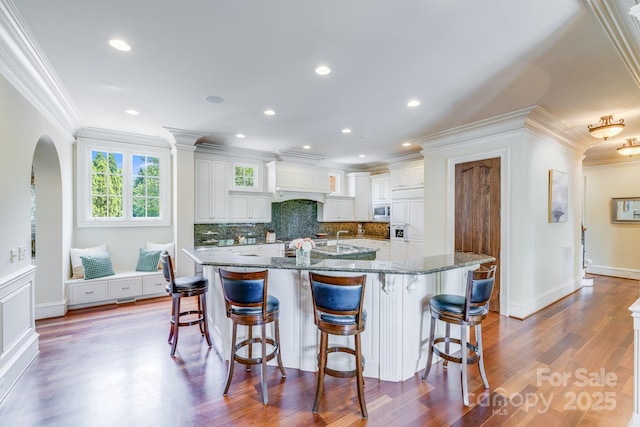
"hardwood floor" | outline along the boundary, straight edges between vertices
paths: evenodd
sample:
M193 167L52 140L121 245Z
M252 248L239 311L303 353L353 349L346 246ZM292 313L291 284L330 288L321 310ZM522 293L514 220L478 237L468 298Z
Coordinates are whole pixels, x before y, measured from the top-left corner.
M216 351L208 349L195 326L181 329L176 357L171 359L166 341L169 329L170 298L166 298L73 311L64 317L37 321L37 329L40 335L40 354L0 406L0 426L197 426L246 425L304 426L308 425L435 426L626 426L633 411L633 324L628 308L640 295L639 281L593 275L595 285L577 292L523 321L491 314L483 324L486 369L491 388L485 392L476 367L470 368L471 407L462 406L459 366L444 368L440 362L431 370L428 383L421 382L418 374L404 382L396 383L366 379L365 391L369 417L366 422L359 417L355 379L325 378L325 393L317 415L311 413L315 390L315 374L291 369L284 380L275 366L268 369L269 406L262 405L258 367L249 372L238 366L227 398L222 396L226 375L226 363Z

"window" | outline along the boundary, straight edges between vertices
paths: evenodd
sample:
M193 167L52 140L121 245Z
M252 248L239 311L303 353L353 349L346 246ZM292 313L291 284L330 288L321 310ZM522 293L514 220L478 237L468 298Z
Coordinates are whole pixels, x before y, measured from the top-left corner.
M110 143L106 146L79 139L77 155L78 226L92 226L169 225L169 201L170 187L169 150L132 144Z
M341 195L342 193L341 182L341 177L342 173L340 172L329 172L329 186L330 194L333 195Z
M250 164L234 163L232 171L233 174L232 179L232 186L234 190L247 190L258 191L259 185L258 166L254 164Z

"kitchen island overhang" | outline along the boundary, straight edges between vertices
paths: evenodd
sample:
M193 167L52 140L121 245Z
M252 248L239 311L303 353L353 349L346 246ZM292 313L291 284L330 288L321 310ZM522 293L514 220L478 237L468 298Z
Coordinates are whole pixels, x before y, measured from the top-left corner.
M365 376L388 381L403 381L423 369L426 363L429 326L430 322L429 303L431 296L441 293L464 294L467 271L476 269L479 265L495 261L495 257L461 252L399 261L376 261L329 259L311 259L310 265L297 265L295 258L267 258L219 253L215 248L197 248L182 249L189 257L202 266L203 273L210 283L208 295L209 319L215 347L228 361L230 352L231 324L226 315L219 277L217 271L219 267L240 270L269 269L269 293L280 299L280 333L282 357L285 367L311 371L317 371L318 332L313 320L313 310L308 272L313 271L341 275L366 274L365 307L368 313L367 326L362 335L362 343L365 360ZM353 369L351 357L332 361L337 369ZM333 337L337 345L354 345L345 337Z

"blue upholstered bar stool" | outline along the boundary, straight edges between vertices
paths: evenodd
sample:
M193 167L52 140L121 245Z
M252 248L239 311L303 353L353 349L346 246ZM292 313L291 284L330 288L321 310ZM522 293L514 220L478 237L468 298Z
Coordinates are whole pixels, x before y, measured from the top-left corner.
M490 387L484 370L481 322L486 318L488 311L488 305L494 285L496 265L487 268L468 272L465 296L445 294L437 295L431 298L430 303L431 320L430 331L428 361L422 378L425 382L431 368L432 358L434 353L444 359L444 367L449 361L461 364L461 377L463 400L465 406L469 406L467 375L467 364L478 364L482 380L486 389ZM441 337L435 337L435 328L437 319L446 323L445 335ZM460 325L460 339L450 337L450 324ZM468 342L467 328L471 326L475 326L476 338L476 344ZM450 349L450 343L458 344L453 348L460 351L460 357L454 356ZM438 348L439 343L445 343L445 349Z
M171 346L170 356L174 356L178 341L179 327L198 324L200 328L201 334L205 337L209 347L213 346L211 340L209 333L207 320L206 293L208 289L208 280L202 276L184 277L175 278L172 259L167 251L163 251L160 257L163 273L167 283L165 290L172 296L172 310L170 320L170 331L168 341ZM182 297L191 297L193 296L197 297L197 309L193 310L181 311L180 305ZM182 316L192 316L196 316L194 319L187 321L180 320Z
M314 311L314 321L320 331L320 345L318 359L318 370L316 394L312 412L317 413L320 400L323 393L324 378L325 374L342 378L357 376L357 389L362 418L368 419L364 393L364 379L363 375L364 361L361 350L361 339L360 334L365 330L366 318L366 312L363 308L366 275L346 277L327 276L310 272L310 281ZM343 352L355 356L355 369L350 371L341 371L333 369L327 367L327 359L329 354L334 352ZM355 348L340 346L328 347L328 334L347 336L354 335Z
M282 377L286 377L280 352L279 317L279 300L275 297L268 294L268 271L246 272L231 271L220 268L219 271L225 303L227 316L232 322L231 352L226 386L223 395L227 395L232 380L235 362L247 365L248 370L254 365L261 364L261 381L263 404L268 404L266 373L267 362L277 356L277 361ZM248 326L248 338L236 343L238 325ZM273 322L275 339L266 337L266 325ZM261 326L261 337L253 337L252 331L254 326ZM254 356L252 346L256 343L260 343L261 349L259 356ZM238 351L246 347L247 357L241 356ZM271 346L271 351L267 353L267 345Z

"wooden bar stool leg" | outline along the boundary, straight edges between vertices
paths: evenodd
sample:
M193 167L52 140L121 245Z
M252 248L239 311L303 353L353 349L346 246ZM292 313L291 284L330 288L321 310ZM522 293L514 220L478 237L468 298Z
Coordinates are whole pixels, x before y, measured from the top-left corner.
M174 296L172 296L172 304L170 320L170 331L169 335L168 340L167 340L169 344L172 344L172 340L174 335L174 327L176 319L175 316L176 311L175 307L177 298Z
M205 337L209 347L212 347L212 343L209 332L208 325L207 313L206 298L206 294L204 293L199 296L201 303L201 314L202 318L201 329L202 333Z
M323 393L323 384L324 380L327 357L328 334L324 332L321 332L319 353L316 395L312 410L313 413L317 413L320 399Z
M465 406L469 406L468 390L467 375L468 368L467 359L468 354L467 345L467 330L466 326L461 326L460 336L461 354L461 377L462 385L463 401Z
M275 331L274 332L276 344L278 346L278 350L277 359L280 371L281 371L282 377L286 377L286 372L283 365L282 361L281 352L280 341L279 324L279 320L277 317L274 322Z
M252 350L254 346L250 343L247 349L248 353L248 358L251 359L253 358L253 354ZM253 338L253 326L248 326L248 340L251 341ZM246 371L250 371L251 369L251 365L245 365L245 369Z
M432 365L433 353L433 349L435 337L436 319L432 316L431 318L429 344L428 347L428 357L427 362L424 373L422 377L422 381L426 381Z
M174 320L173 327L173 337L172 346L170 354L172 356L174 356L177 346L179 333L180 313L180 305L181 299L178 297L176 297L175 300L173 316Z
M355 340L356 362L357 386L358 396L361 409L362 417L366 420L368 416L365 400L364 391L364 382L362 361L361 344L361 338L359 333L354 336Z
M261 326L261 383L263 398L263 404L267 405L268 403L267 383L266 378L267 374L266 339L266 325L263 323Z
M231 351L229 359L229 366L228 370L227 381L223 394L226 397L232 380L234 369L236 352L235 352L237 332L237 324L233 321L232 330L231 347Z
M488 389L489 385L484 366L484 362L482 342L482 337L481 324L477 324L475 327L476 331L476 344L478 349L479 355L479 359L478 364L482 380L485 388Z

